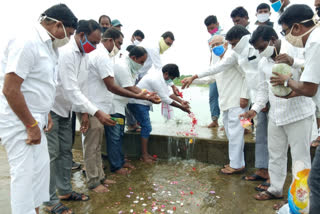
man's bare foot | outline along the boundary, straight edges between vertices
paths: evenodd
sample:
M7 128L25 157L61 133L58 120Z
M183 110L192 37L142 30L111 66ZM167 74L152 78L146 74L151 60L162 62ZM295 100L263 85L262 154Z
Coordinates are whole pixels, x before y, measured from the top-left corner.
M214 121L208 125L208 129L209 128L219 127L218 121L216 120Z
M131 164L127 162L125 162L125 165L124 163L123 168L136 169L135 166L134 166Z
M146 154L141 157L141 161L145 162L146 163L153 163L154 162L149 156L151 155Z
M105 179L103 182L103 184L109 185L110 184L114 184L117 182L115 180Z
M131 173L131 170L129 170L126 168L122 168L114 172L117 174L123 175L127 175Z
M99 193L104 193L109 192L109 189L105 186L101 184L96 187L97 188L92 189L94 192Z

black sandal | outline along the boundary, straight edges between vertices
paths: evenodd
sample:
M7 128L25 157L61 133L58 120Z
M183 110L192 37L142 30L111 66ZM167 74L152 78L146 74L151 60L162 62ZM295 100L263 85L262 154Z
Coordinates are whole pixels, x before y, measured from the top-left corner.
M242 179L246 181L266 181L267 179L263 177L256 174L253 174L249 176L243 176ZM254 179L251 179L252 178Z
M63 214L66 210L68 213L71 209L67 207L60 202L56 205L50 210L46 208L45 211L52 214ZM73 210L72 213L73 214L74 214Z
M260 186L269 187L270 187L270 183L264 182L262 183L258 186L254 188L256 189L254 190L261 192L266 191L266 189L258 187Z
M91 198L89 196L82 193L78 193L74 191L72 191L70 196L69 197L64 199L60 199L60 200L67 201L87 201ZM83 196L87 197L85 198L87 199L83 199Z

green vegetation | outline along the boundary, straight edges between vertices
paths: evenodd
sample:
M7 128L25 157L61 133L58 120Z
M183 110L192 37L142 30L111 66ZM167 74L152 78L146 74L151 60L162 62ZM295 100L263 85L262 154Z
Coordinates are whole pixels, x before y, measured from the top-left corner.
M182 85L181 81L185 78L187 77L191 77L193 75L181 75L179 78L175 78L173 82L174 82L174 85L178 86L182 86ZM205 84L203 85L195 85L198 87L208 87L210 86Z

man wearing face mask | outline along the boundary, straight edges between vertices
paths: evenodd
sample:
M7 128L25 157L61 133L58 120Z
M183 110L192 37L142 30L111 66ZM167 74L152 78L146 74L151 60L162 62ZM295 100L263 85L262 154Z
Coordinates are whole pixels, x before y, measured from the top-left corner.
M140 30L136 30L133 34L131 38L131 44L134 45L138 45L143 41L145 37L143 32Z
M1 73L5 74L1 90L0 101L0 137L8 156L8 161L10 166L11 182L11 202L12 214L32 214L39 213L39 206L45 201L49 200L49 194L50 164L46 137L43 130L49 131L53 125L49 118L48 124L48 115L54 101L55 89L55 67L57 63L57 48L66 44L73 33L77 26L77 19L69 8L63 4L59 4L49 8L41 15L39 23L10 40L4 53L1 62Z
M122 145L124 133L125 109L128 102L128 98L121 96L115 95L112 104L113 108L113 112L111 117L119 119L124 122L117 123L115 126L105 126L105 133L107 141L107 146L108 158L110 165L110 170L115 173L125 175L131 172L124 168L134 169L134 166L127 162L125 162L124 156L122 150ZM139 70L143 65L147 58L147 54L146 50L142 47L137 46L132 49L127 57L120 62L114 65L113 70L114 68L115 80L116 84L132 92L137 94L141 93L141 89L135 86L135 81ZM159 101L156 102L152 100L155 103L159 103Z
M318 58L320 51L320 31L319 24L310 6L297 4L290 7L283 13L279 20L279 24L281 24L286 40L294 46L297 47L305 47L305 66L299 81L297 81L286 75L274 74L278 77L271 78L271 83L274 85L284 85L289 87L294 91L287 97L289 98L297 96L305 96L312 97L316 105L320 108L320 92L319 87L320 81L319 70L320 62ZM315 156L313 161L308 183L310 190L310 214L318 213L320 209L319 199L320 201L320 152L320 148L318 145Z
M219 126L218 121L220 114L219 103L218 98L219 100L219 96L217 87L217 83L215 81L209 85L209 100L210 108L212 123L208 125L208 128L217 127ZM216 16L212 15L210 15L205 19L204 24L206 25L208 33L210 33L211 37L208 42L209 46L210 54L210 65L215 63L220 59L215 55L213 55L211 42L215 34L216 35L220 35L222 29L221 28L219 24Z
M272 87L269 81L272 74L272 68L277 62L277 55L280 53L286 53L289 55L296 55L295 48L282 42L278 37L274 29L268 26L259 26L252 36L250 42L259 52L262 58L259 63L258 69L260 77L258 94L255 103L250 111L239 116L250 119L260 112L267 102L270 102L268 129L269 172L270 180L270 187L255 196L255 200L262 200L279 199L283 198L283 187L286 179L287 167L287 154L289 144L293 164L299 161L303 163L305 168L310 168L311 163L310 150L310 140L311 136L314 110L312 100L309 98L302 96L291 99L287 99L275 96L271 90ZM300 79L301 69L305 64L296 63L291 66L292 77L296 80ZM302 54L299 58L303 58Z
M99 23L102 29L102 34L109 28L113 25L111 25L111 20L109 16L105 15L101 15L99 18Z
M82 123L80 129L84 133L89 127L88 114L96 116L101 123L106 124L113 123L110 116L98 109L95 105L91 103L87 97L87 88L86 83L87 77L87 68L88 54L96 48L96 45L100 43L101 37L101 29L98 23L93 20L80 20L75 35L67 45L59 49L58 76L58 83L56 93L55 102L51 110L51 114L54 125L53 129L47 133L48 145L50 157L50 170L51 174L50 185L50 201L44 203L46 209L52 212L58 212L58 210L67 209L58 200L86 201L90 198L86 195L77 193L72 191L71 178L72 156L72 133L70 116L72 110L76 112L82 112ZM60 195L58 199L56 192L57 188Z
M270 11L270 7L269 5L265 3L261 3L257 8L256 13L257 20L255 24L258 25L267 25L273 27L274 23L270 21L270 17L271 13Z
M249 91L250 97L254 98L254 87L252 87L256 85L256 77L255 64L258 58L252 49L254 48L250 46L248 41L250 36L250 32L241 25L236 25L227 32L226 38L231 46L232 50L229 54L225 55L220 61L213 65L206 71L184 79L182 80L183 84L182 89L190 86L195 79L217 74L222 72L226 72L236 66L240 69L245 77L246 83L243 87L247 87ZM235 145L231 146L229 153L230 163L225 165L225 167L221 170L223 173L230 174L238 173L244 171L245 164L244 159L244 154L243 150L244 142L239 140L234 141ZM240 98L240 106L243 110L248 107L248 99L244 98ZM236 123L240 124L239 118ZM241 132L240 128L238 131ZM244 131L242 127L242 132Z
M101 44L97 45L97 48L89 54L88 67L88 98L92 103L104 112L108 114L112 113L112 109L113 93L121 96L139 99L152 99L152 96L149 96L144 92L137 94L119 86L114 82L113 62L112 58L116 56L120 49L123 41L123 34L119 31L113 28L110 28L103 34ZM106 186L110 181L106 181L101 162L101 143L103 140L104 127L97 117L89 115L89 121L90 125L88 129L84 134L85 135L84 144L84 160L86 168L86 175L89 189L99 193L105 192L109 191ZM106 125L116 125L115 121Z
M185 112L190 113L189 106L187 103L180 104L176 101L176 95L168 93L168 84L176 78L180 76L179 69L177 65L173 64L167 64L159 71L153 73L149 73L142 78L137 85L137 87L144 89L148 91L153 91L157 93L161 99L161 101L167 104L180 109ZM148 152L148 141L152 128L150 120L149 112L152 105L151 101L131 99L129 101L128 107L135 117L141 126L141 145L142 155L141 160L147 163L152 163L156 160Z

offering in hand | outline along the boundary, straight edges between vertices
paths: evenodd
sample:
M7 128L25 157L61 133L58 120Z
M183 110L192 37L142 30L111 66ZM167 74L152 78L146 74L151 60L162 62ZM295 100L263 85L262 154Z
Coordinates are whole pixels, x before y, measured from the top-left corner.
M243 128L248 129L250 128L252 124L250 120L248 119L241 118L240 121L241 124Z
M290 75L291 73L291 67L289 65L282 63L278 64L275 64L272 69L272 72L276 72L280 74L286 75ZM286 87L282 85L278 85L276 86L272 86L272 92L277 96L285 96L289 95L292 91L292 89L288 87ZM275 76L274 74L271 76Z
M111 120L115 121L116 122L118 123L116 124L123 125L124 125L124 119L122 118L117 118L111 117Z

